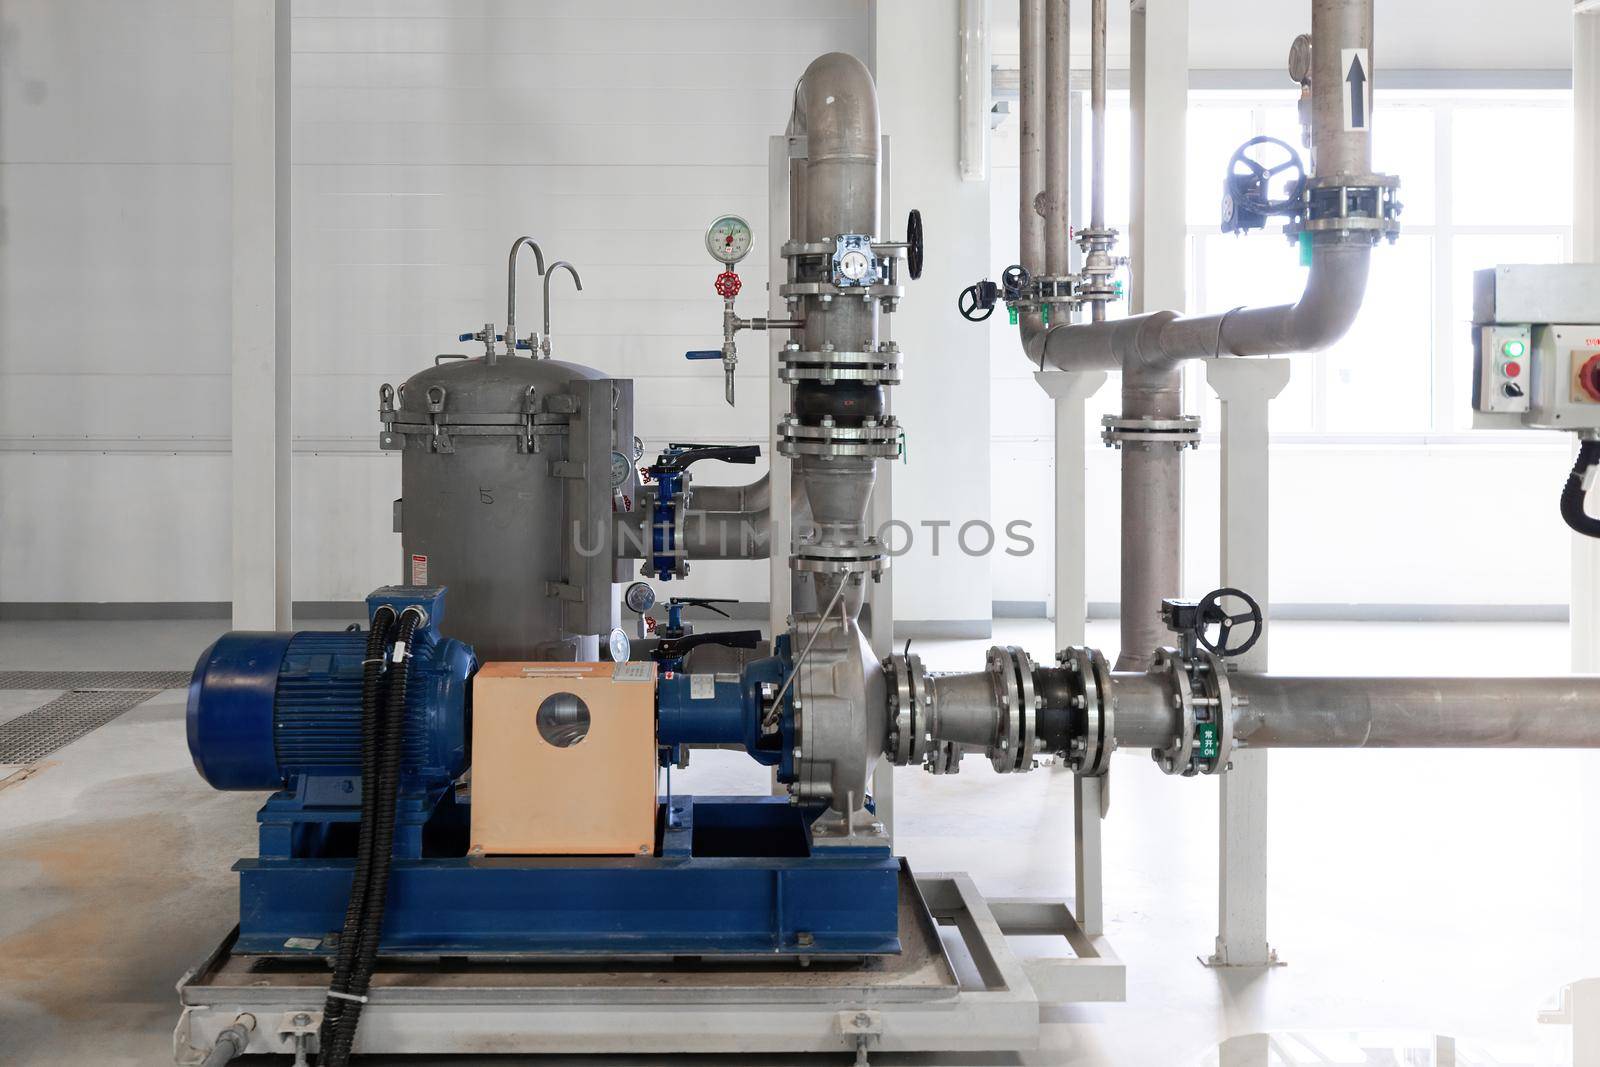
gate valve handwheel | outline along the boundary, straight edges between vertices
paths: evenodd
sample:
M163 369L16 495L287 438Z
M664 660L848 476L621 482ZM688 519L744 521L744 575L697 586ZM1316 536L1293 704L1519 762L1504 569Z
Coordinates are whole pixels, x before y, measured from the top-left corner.
M1223 207L1222 228L1225 233L1263 227L1269 215L1295 216L1300 214L1306 177L1305 167L1297 150L1287 142L1268 136L1257 136L1244 143L1231 157L1227 169ZM1247 150L1260 145L1269 145L1282 150L1288 158L1270 167L1246 155ZM1292 169L1294 176L1287 185L1282 200L1271 199L1271 184L1277 176Z
M999 293L998 285L986 279L964 289L958 299L958 312L967 320L973 322L983 322L992 315Z
M1199 603L1197 608L1196 633L1200 644L1215 655L1226 658L1242 655L1254 646L1262 634L1264 616L1259 604L1247 593L1236 588L1226 587L1209 592ZM1230 600L1243 601L1244 610L1233 610L1224 602ZM1216 632L1216 640L1212 639L1212 632ZM1239 636L1247 631L1248 637Z
M740 291L742 284L740 277L733 271L725 271L717 276L715 283L715 291L725 299L732 299L737 296Z
M907 267L910 278L915 281L922 276L924 261L924 244L922 218L919 210L913 208L909 214L906 227Z

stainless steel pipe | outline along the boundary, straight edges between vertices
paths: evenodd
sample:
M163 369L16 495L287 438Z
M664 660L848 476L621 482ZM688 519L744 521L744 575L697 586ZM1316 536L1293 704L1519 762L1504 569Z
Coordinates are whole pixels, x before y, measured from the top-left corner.
M1263 748L1600 748L1600 676L1521 678L1411 678L1311 677L1239 673L1229 676L1234 697L1243 699L1235 720L1235 735L1241 746ZM1118 673L1113 676L1116 738L1120 747L1131 749L1165 747L1180 728L1168 674Z
M1093 0L1091 14L1091 190L1090 225L1093 230L1105 230L1105 199L1108 18L1107 0ZM1105 321L1106 303L1097 299L1091 304L1093 322Z
M1128 368L1164 371L1186 360L1222 356L1274 355L1315 351L1331 345L1348 331L1361 305L1367 281L1372 242L1367 235L1347 237L1334 230L1313 234L1312 264L1301 299L1295 304L1232 311L1187 319L1167 310L1113 322L1051 325L1047 330L1023 323L1022 334L1029 358L1036 364L1066 370L1110 370ZM1343 113L1346 85L1339 67L1345 48L1372 48L1372 0L1316 0L1313 6L1314 73L1313 88L1313 133L1317 175L1359 178L1371 173L1370 130L1345 131Z
M1019 171L1019 262L1031 274L1037 275L1045 271L1045 220L1040 211L1047 186L1045 161L1047 137L1045 95L1045 0L1020 0ZM1036 311L1027 311L1022 316L1024 334L1043 331L1043 317Z
M1045 174L1044 197L1045 212L1044 271L1053 278L1067 275L1071 270L1070 257L1070 5L1069 0L1046 0L1045 63Z

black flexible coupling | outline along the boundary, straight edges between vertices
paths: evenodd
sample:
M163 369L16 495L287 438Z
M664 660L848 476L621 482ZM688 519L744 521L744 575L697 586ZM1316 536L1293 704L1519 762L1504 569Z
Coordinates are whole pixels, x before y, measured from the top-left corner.
M418 609L410 608L401 613L388 675L382 715L381 746L378 760L376 809L373 815L372 856L360 924L356 954L344 1006L333 1030L331 1044L323 1046L321 1067L345 1067L349 1060L376 964L381 938L391 865L404 749L407 699L412 662L412 640L424 617Z
M1565 484L1561 498L1561 514L1567 525L1577 534L1600 539L1600 519L1589 515L1585 508L1586 491L1583 484L1589 470L1600 464L1600 440L1583 439L1580 444L1577 460Z
M374 612L363 659L362 716L361 726L362 786L360 817L352 886L329 989L331 994L347 994L359 944L360 926L370 877L375 813L377 809L378 772L384 702L383 678L396 618L393 608L384 604ZM340 996L330 995L326 1000L320 1034L321 1048L330 1047L339 1020L350 1002Z

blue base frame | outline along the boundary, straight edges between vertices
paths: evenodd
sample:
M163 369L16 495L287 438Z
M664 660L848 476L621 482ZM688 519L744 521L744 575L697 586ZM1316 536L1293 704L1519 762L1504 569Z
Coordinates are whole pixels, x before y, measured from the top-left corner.
M898 953L898 860L884 847L811 847L810 823L815 814L790 804L784 797L672 797L661 804L656 855L644 857L395 857L380 949L383 954L460 956L729 955L859 956ZM269 858L239 860L241 911L237 953L286 957L332 953L348 901L354 861L335 857Z

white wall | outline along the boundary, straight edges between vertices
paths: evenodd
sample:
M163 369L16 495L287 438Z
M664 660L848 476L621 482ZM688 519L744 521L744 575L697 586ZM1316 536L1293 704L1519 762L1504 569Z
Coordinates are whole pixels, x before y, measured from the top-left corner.
M969 555L956 543L961 526L989 520L989 336L960 318L955 299L976 264L988 263L991 198L987 182L962 182L958 173L958 0L876 0L875 9L875 65L883 128L891 136L891 201L894 236L899 238L909 208L921 210L926 236L926 263L921 280L909 282L902 310L890 317L893 335L905 354L905 382L893 390L893 407L907 433L907 462L894 466L894 515L915 531L910 551L893 561L895 616L898 620L974 621L991 617L990 555ZM982 550L986 536L974 526L966 541L973 551ZM943 528L923 527L924 523L950 523Z
M376 389L422 369L435 353L460 350L455 334L504 317L504 253L515 235L531 232L550 256L573 260L586 280L583 294L558 278L553 320L557 355L636 380L647 448L684 436L754 443L766 439L762 360L745 360L737 410L722 403L720 373L681 354L716 342L721 312L700 235L719 211L766 219L766 139L785 128L794 82L812 57L834 49L867 55L866 0L762 0L735 5L579 0L527 4L490 0L298 0L294 30L294 594L298 600L353 600L395 575L399 540L389 531L398 461L376 450ZM0 0L0 203L5 222L0 254L0 602L228 600L229 22L206 0ZM765 600L767 571L757 564L698 564L688 590ZM538 322L537 276L525 268L520 324ZM743 264L747 292L759 294L768 278L761 248ZM760 469L730 468L723 481L755 478Z

